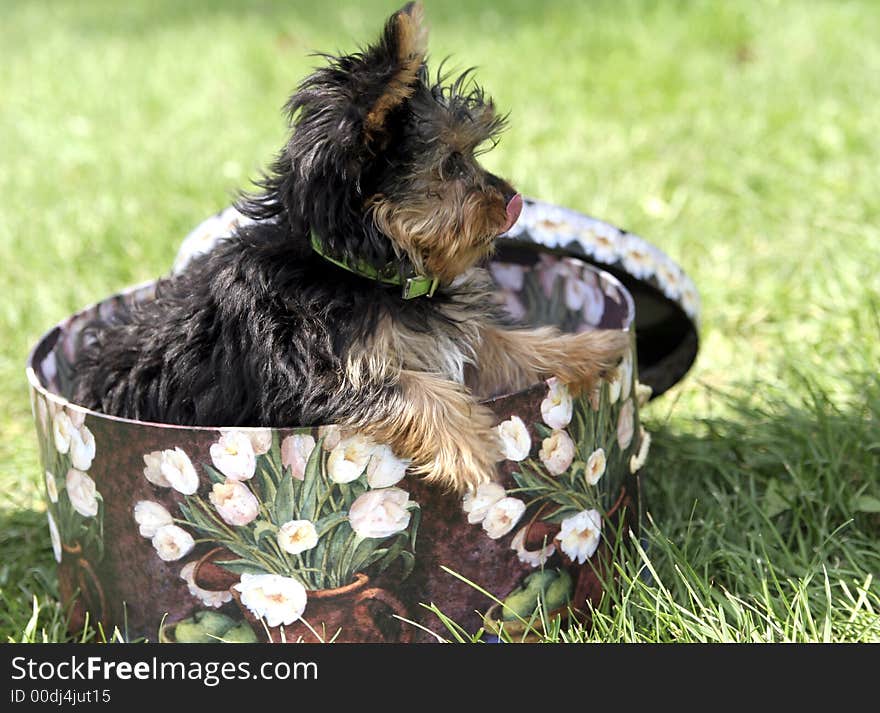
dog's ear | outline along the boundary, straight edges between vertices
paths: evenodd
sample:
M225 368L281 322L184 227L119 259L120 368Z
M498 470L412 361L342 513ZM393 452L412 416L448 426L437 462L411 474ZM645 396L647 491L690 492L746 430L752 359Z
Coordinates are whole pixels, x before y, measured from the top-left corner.
M335 236L362 233L363 209L362 180L369 165L387 146L391 138L396 110L413 95L424 74L426 34L422 24L422 4L414 2L408 4L389 18L378 41L360 51L339 57L323 55L329 62L304 79L286 105L293 127L289 142L272 167L273 176L261 182L268 196L279 196L290 214L297 214L326 240L333 241ZM278 207L271 199L269 208L252 209L252 214L269 215Z
M371 102L364 117L363 128L364 138L368 143L380 138L385 131L389 114L413 95L420 69L425 60L427 37L422 4L418 2L410 2L388 19L379 42L364 53L367 73L374 75L374 80L365 95Z
M389 18L378 41L359 52L339 57L326 55L330 65L319 69L305 79L286 107L299 128L316 129L323 124L323 134L332 138L337 148L356 160L381 149L387 141L389 119L394 110L412 96L419 80L425 58L427 34L423 24L423 11L420 3L411 2ZM312 145L312 137L303 137Z

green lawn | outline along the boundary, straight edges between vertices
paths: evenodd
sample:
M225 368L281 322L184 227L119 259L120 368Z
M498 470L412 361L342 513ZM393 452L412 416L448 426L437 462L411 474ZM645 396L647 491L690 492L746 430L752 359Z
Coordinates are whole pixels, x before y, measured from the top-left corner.
M656 433L646 490L650 514L647 555L623 567L620 600L605 602L593 631L560 631L559 640L686 641L880 640L880 384L880 41L880 3L855 1L577 2L426 0L434 58L452 54L459 66L478 65L480 79L511 116L511 129L487 162L527 194L567 205L640 233L679 261L700 287L705 309L700 357L685 382L648 408L647 427ZM371 38L395 4L373 0L340 3L135 0L0 0L0 403L0 640L64 639L24 374L26 352L44 330L82 305L167 271L182 236L201 219L224 206L281 144L285 131L279 107L315 60L309 51L347 49ZM653 586L635 575L644 566L653 570Z

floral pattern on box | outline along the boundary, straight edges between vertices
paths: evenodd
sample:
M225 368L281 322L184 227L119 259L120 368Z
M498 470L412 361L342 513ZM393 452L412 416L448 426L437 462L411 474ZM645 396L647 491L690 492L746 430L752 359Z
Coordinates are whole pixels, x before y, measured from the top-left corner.
M659 249L640 237L600 220L586 216L567 208L528 198L519 220L504 237L512 240L527 239L539 242L547 247L564 249L572 243L577 243L584 257L589 257L604 266L615 267L636 278L653 285L670 300L678 304L693 321L699 322L701 309L699 295L694 283L675 262Z
M271 429L224 430L209 450L211 461L197 466L211 484L206 498L199 494L197 468L181 448L144 454L144 477L158 488L172 488L184 497L173 514L156 500L137 501L132 514L142 536L149 539L160 560L187 562L180 571L192 594L204 605L217 608L234 599L246 620L259 627L262 620L272 640L308 638L331 640L337 632L327 630L327 622L303 619L312 593L333 591L361 581L369 595L362 602L378 598L396 605L396 614L405 615L405 610L388 591L367 588L367 583L396 562L402 580L412 571L420 508L399 485L408 465L385 447L356 434L345 435L335 426L314 431L306 430L278 439ZM381 633L364 608L355 632L345 631L346 637L361 636L366 640L381 638ZM207 557L191 558L197 537L212 545ZM229 586L216 590L218 578ZM318 635L309 629L322 628Z
M47 399L32 390L32 410L38 433L46 499L48 528L53 554L58 564L61 596L68 601L78 593L84 605L70 612L72 625L81 627L85 623L87 610L99 618L106 605L95 570L104 555L104 501L89 471L96 456L96 440L86 422L87 411L59 400Z

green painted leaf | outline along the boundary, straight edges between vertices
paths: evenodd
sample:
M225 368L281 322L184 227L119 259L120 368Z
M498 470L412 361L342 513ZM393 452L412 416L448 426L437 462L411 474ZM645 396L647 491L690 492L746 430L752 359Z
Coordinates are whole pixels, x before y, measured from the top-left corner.
M234 574L263 574L268 572L249 560L239 558L234 560L216 561L213 563L219 566Z
M257 482L260 491L257 495L263 503L271 503L276 500L279 480L273 472L270 462L266 459L262 459L262 463L259 463L253 481Z
M348 517L346 512L341 511L331 513L321 518L314 523L319 538L323 537L333 529L343 522L346 522Z
M273 434L272 445L269 450L265 455L266 458L270 459L275 470L282 475L284 474L284 467L281 461L281 444L282 440L280 432L274 430Z
M236 532L239 536L243 542L249 545L257 546L257 540L255 536L254 531L251 527L240 527L236 529Z
M313 521L322 514L317 512L318 500L318 486L322 482L321 473L321 463L324 456L323 438L318 440L307 462L301 487L299 507L299 518Z
M409 536L410 546L412 550L415 550L417 535L421 520L421 507L414 503L414 507L410 507L411 518L409 526Z
M252 563L255 559L253 550L245 543L234 542L229 540L224 540L224 545L235 554L244 560Z
M416 562L415 555L411 552L407 550L401 550L399 557L402 563L402 569L400 579L404 580L409 577L413 570Z
M349 504L354 502L359 497L366 492L369 488L366 478L366 473L350 484L350 493L351 501L345 501Z
M354 558L356 552L363 540L353 531L343 541L341 536L346 530L350 530L350 527L341 527L336 530L337 536L333 538L333 551L331 555L331 561L334 567L340 574L340 580L349 581L356 570L353 566ZM374 542L375 546L380 543Z
M552 429L541 423L534 423L533 426L535 430L538 434L541 439L550 437L552 433Z
M224 483L226 480L225 476L222 474L215 468L211 465L202 463L202 467L209 479L213 483Z
M275 525L266 521L262 520L256 522L253 532L253 536L255 543L259 545L262 539L267 538L267 537L272 540L277 540L278 529Z
M278 486L274 500L274 515L276 524L281 525L293 519L294 511L294 499L293 478L287 477L282 479Z
M352 576L357 572L363 572L389 552L389 547L379 547L384 542L377 538L367 538L358 543L354 549L352 555L346 568L347 573Z

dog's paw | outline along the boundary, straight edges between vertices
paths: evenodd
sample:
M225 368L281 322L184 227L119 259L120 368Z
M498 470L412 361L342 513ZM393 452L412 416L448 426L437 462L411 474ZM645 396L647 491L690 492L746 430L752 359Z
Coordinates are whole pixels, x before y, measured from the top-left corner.
M501 450L495 430L483 431L475 429L474 433L465 438L459 438L439 445L432 460L418 469L426 479L444 489L459 494L474 490L480 485L495 479L496 473L496 464L501 458Z
M595 330L577 334L565 335L564 363L560 363L556 376L570 387L572 391L578 393L591 391L599 379L613 379L625 354L630 348L631 338L628 332L617 330Z

